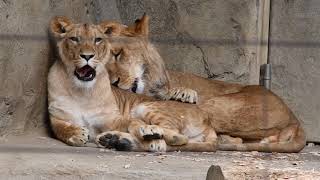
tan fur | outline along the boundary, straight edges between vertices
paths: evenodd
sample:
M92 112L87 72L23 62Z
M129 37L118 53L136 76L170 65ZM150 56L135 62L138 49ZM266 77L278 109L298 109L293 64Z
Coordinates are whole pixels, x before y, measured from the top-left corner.
M163 140L140 141L139 136L132 136L127 130L137 131L129 125L136 120L131 119L130 110L138 103L153 100L151 98L128 93L118 89L111 88L108 74L104 66L110 58L110 45L106 29L103 25L73 24L67 17L56 17L51 21L50 28L56 40L60 58L54 64L50 70L48 78L48 86L49 112L52 129L58 139L72 146L83 146L89 141L95 141L96 137L100 137L107 134L117 135L119 142L115 142L108 144L120 150L155 151L159 150L164 151L165 144ZM86 82L78 80L74 74L75 69L85 66L87 64L96 69L96 76L94 80ZM87 62L80 57L83 53L95 55ZM146 126L145 123L143 127L137 126L137 128L144 129L152 129L154 126ZM80 39L79 42L74 42L75 37ZM96 44L96 38L103 39Z
M149 151L162 151L173 150L178 148L184 150L204 150L213 151L215 147L214 141L203 143L201 139L194 143L190 141L184 134L181 134L175 129L158 126L152 123L154 116L138 118L142 106L146 106L142 103L153 102L146 107L148 108L155 109L158 115L172 119L176 116L178 112L184 109L183 104L176 104L175 102L157 101L150 97L129 93L119 89L111 87L107 70L105 69L105 65L110 59L110 41L108 28L102 25L82 24L74 24L68 19L64 17L56 17L51 22L51 30L57 42L57 46L60 58L54 64L51 68L48 77L48 87L49 113L52 129L58 139L72 146L84 146L89 141L94 141L100 146L122 150ZM95 70L96 74L93 79L87 81L79 79L77 75L83 67L88 66ZM158 112L161 107L175 107L178 111L166 110L164 109ZM193 115L207 117L206 113L198 113L197 108ZM85 55L90 55L90 59L85 59Z
M107 68L111 76L111 81L118 81L118 86L123 89L130 89L133 83L132 79L140 78L145 83L144 94L154 96L168 96L171 87L184 87L196 90L199 96L198 106L173 102L164 103L156 102L142 103L134 111L133 118L142 119L146 124L157 125L163 128L163 135L168 145L180 145L167 148L197 151L204 151L208 150L212 151L216 149L217 137L216 133L241 138L246 143L242 144L219 144L218 149L227 150L254 151L253 150L270 152L274 151L281 152L298 152L305 146L305 134L299 122L282 100L276 95L260 86L246 86L235 84L231 84L219 81L212 81L190 74L173 72L167 73L163 61L151 43L146 40L146 34L139 34L139 32L149 32L146 30L142 31L137 29L148 29L147 22L147 18L143 18L134 25L112 34L115 40L112 43L117 51L123 52L123 56L118 54L118 59L108 63ZM134 71L142 67L146 67L142 77L133 76L138 73ZM109 22L105 22L103 26L108 26ZM187 136L188 143L183 145L186 141ZM127 85L121 85L122 82Z

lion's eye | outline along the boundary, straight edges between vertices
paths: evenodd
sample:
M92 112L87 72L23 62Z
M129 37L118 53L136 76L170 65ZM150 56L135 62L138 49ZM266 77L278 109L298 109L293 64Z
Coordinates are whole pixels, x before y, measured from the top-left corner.
M113 27L108 27L106 31L105 30L105 34L109 34L108 35L112 34L113 30Z
M77 43L81 40L80 39L79 37L70 37L69 39L74 42L78 42Z
M102 38L98 38L100 37L96 38L95 37L95 42L96 44L102 41Z

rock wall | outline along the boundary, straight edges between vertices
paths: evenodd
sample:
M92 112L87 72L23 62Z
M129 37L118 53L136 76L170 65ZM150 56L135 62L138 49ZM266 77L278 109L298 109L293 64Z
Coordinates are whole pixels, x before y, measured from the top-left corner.
M320 109L320 75L319 71L320 67L320 53L319 49L320 45L320 1L316 0L281 0L272 2L271 23L271 37L270 60L273 66L272 81L272 90L282 97L298 117L304 124L309 141L320 141L320 119L319 115Z
M151 16L151 37L158 47L169 68L184 71L189 71L205 77L248 83L250 64L254 60L255 48L244 46L241 41L248 38L255 38L256 32L256 1L248 0L234 2L218 0L204 0L200 3L195 0L186 1L182 0L99 0L27 0L23 1L17 0L0 0L0 20L1 24L0 31L0 72L2 76L0 92L0 135L13 134L20 134L26 132L45 131L47 122L46 81L48 70L54 59L48 35L48 23L52 16L59 15L66 15L79 22L98 22L105 19L118 20L128 24L133 22L145 12Z
M181 71L194 73L203 77L245 83L249 83L249 75L251 66L255 63L256 51L256 46L247 46L241 42L247 40L255 40L257 33L257 2L254 0L230 1L216 0L187 0L118 0L117 5L122 22L129 24L139 17L145 12L151 16L150 22L151 34L151 38L155 42L166 62L168 68Z
M77 21L91 21L93 16L89 16L88 9L90 4L84 0L79 0L75 1L71 0L27 0L23 1L19 0L0 0L0 72L1 76L0 83L0 135L11 134L20 134L28 131L32 132L37 131L45 131L45 125L47 124L46 81L48 69L53 60L50 51L50 47L48 35L48 23L52 16L57 15L67 15Z
M0 0L0 73L2 77L0 81L0 136L8 134L21 134L25 132L45 131L47 123L46 80L48 69L54 60L48 36L48 23L52 16L59 15L66 15L77 21L98 22L105 19L119 20L128 25L145 12L151 17L151 39L155 43L166 62L168 68L176 70L192 72L204 77L242 83L246 84L250 83L250 73L256 62L256 43L243 43L246 42L256 42L259 0L114 0L23 0ZM317 71L320 67L318 47L319 47L320 2L316 0L279 0L273 1L271 16L271 39L270 60L273 65L273 74L272 89L285 100L297 115L303 121L308 133L309 140L320 141L320 134L318 130L320 123L317 113L320 109L320 99L317 95L320 89L320 75Z

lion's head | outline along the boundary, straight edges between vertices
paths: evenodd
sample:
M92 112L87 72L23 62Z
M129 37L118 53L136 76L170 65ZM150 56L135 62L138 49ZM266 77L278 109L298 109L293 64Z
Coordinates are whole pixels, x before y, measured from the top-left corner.
M88 87L94 84L96 78L104 69L105 65L109 59L110 51L110 44L106 34L108 34L108 27L101 25L85 24L75 24L65 17L59 16L52 19L50 25L50 29L56 41L59 53L60 58L64 66L69 77L73 79L76 85L83 87Z
M103 24L111 29L109 35L113 37L111 41L113 58L108 62L106 66L109 73L110 80L114 86L115 85L124 90L129 90L136 93L163 98L168 91L169 87L168 79L168 75L165 69L164 63L157 51L148 41L148 34L149 30L148 23L148 18L145 14L141 19L139 19L131 26L126 26L119 23L105 21Z

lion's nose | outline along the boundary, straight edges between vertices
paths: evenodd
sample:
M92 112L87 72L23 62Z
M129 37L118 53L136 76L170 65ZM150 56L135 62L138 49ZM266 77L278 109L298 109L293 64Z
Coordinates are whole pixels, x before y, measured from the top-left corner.
M88 61L95 56L92 54L80 54L80 57L86 60L87 61Z

